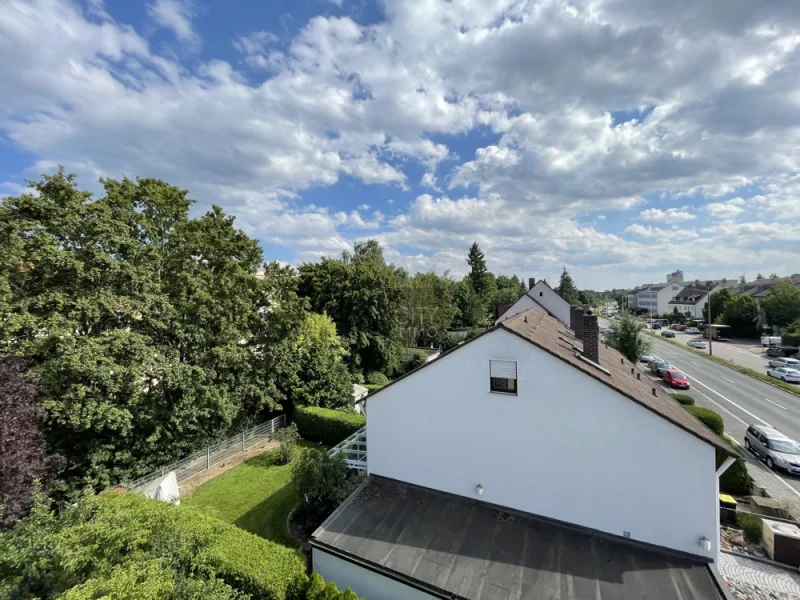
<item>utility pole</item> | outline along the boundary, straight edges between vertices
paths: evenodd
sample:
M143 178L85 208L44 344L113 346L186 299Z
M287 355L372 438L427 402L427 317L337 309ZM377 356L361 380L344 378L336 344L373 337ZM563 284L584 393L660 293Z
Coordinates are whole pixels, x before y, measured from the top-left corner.
M713 332L711 328L712 319L712 315L711 290L708 290L708 323L709 345L709 355L713 356L712 340L713 336Z

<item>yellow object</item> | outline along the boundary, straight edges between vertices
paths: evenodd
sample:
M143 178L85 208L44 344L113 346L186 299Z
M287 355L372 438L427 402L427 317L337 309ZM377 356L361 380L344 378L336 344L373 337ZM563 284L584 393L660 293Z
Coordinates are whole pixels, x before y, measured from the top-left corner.
M722 503L727 504L733 505L737 505L737 503L735 499L731 496L727 494L719 494L719 498Z

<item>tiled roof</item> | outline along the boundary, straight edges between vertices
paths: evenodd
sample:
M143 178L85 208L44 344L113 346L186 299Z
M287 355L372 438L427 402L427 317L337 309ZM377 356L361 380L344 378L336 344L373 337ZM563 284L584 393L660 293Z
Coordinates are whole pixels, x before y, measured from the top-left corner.
M701 301L708 294L707 290L695 288L686 287L677 294L668 304L695 304Z
M530 309L512 317L498 325L528 341L619 392L628 398L698 438L733 456L737 456L721 439L673 399L659 389L653 387L652 382L646 377L637 380L638 369L616 350L601 344L599 352L600 364L609 374L602 371L578 357L573 345L582 350L582 343L575 341L571 341L566 329L560 322L545 314Z

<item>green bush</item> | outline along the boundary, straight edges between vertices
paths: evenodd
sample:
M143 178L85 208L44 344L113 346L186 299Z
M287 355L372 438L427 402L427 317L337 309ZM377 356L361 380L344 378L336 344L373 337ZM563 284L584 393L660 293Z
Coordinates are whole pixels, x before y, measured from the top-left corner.
M719 478L720 492L735 495L749 495L751 490L752 480L747 470L745 461L741 460L737 460L734 464L729 467Z
M673 393L672 396L676 401L685 406L694 406L695 402L693 397L687 394L679 393Z
M782 344L786 346L800 346L800 332L793 332L791 333L784 333L782 336Z
M382 384L364 384L364 386L362 386L366 388L370 391L376 391L386 386Z
M273 437L279 444L278 454L275 461L276 465L287 465L292 461L295 448L300 437L296 423L291 423L289 426L281 429L276 432Z
M332 446L339 443L365 425L365 417L353 411L328 409L316 407L297 407L294 413L293 419L297 426L301 436L307 440L320 442Z
M721 437L724 432L724 424L720 415L712 410L697 406L685 406L686 410L691 413L716 434Z
M298 517L310 529L319 525L342 503L353 490L359 481L359 474L349 469L342 454L331 456L327 453L312 449L304 453L292 470L293 482L298 491L300 501L298 509Z
M747 540L754 543L759 543L762 541L763 531L762 518L754 514L737 513L737 523L741 528Z
M368 373L366 377L366 383L375 385L378 384L382 385L386 385L389 381L388 377L382 373L377 371L373 371Z

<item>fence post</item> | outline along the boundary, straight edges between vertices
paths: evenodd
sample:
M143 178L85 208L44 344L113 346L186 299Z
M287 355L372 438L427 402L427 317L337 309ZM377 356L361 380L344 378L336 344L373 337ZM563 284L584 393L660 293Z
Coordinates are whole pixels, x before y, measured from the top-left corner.
M245 434L246 433L242 432L241 437L241 449L243 453L245 449Z
M275 429L275 421L274 419L270 421L271 430L271 434L274 433Z
M206 469L208 470L210 467L210 446L208 446L207 449L207 464Z

